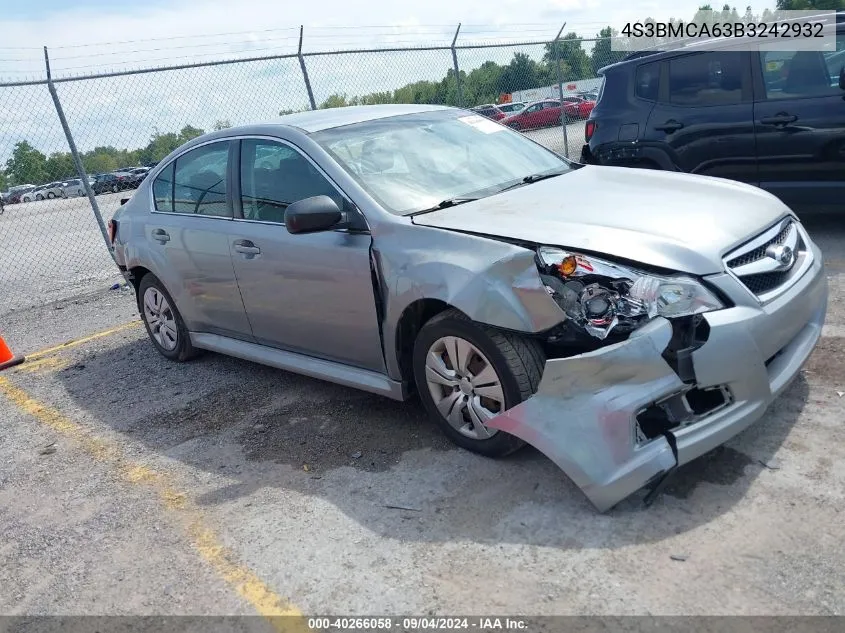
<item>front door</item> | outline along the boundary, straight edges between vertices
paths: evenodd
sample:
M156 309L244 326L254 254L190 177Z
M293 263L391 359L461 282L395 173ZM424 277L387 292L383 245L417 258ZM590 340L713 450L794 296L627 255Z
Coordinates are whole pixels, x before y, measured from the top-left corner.
M681 171L736 180L753 184L757 183L756 157L754 138L750 59L750 53L738 51L712 51L677 56L665 61L661 70L658 99L650 113L643 140L647 145L657 144L667 150L671 160Z
M160 173L153 182L154 210L144 228L153 270L173 297L190 330L250 340L251 333L239 292L229 251L228 233L232 227L232 206L227 194L226 180L230 142L224 141L203 145L184 153Z
M827 57L817 51L777 51L761 47L755 59L755 93L754 114L760 181L760 186L776 195L794 210L841 211L845 199L845 92L839 86L840 68L835 67L834 56Z
M240 197L243 219L235 221L229 245L238 283L255 339L259 343L381 372L384 365L370 264L371 237L368 232L340 230L295 235L289 234L284 225L285 210L292 202L316 195L328 195L352 212L357 213L317 167L293 146L276 140L248 139L240 142Z

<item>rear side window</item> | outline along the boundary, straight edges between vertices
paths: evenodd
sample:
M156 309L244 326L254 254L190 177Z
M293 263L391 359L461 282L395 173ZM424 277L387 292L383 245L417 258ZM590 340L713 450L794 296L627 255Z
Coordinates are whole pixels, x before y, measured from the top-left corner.
M658 97L660 65L655 62L641 65L637 68L636 77L636 95L641 98L652 101L656 101ZM602 90L603 92L604 83L602 83Z
M171 163L168 167L163 170L156 178L153 183L153 192L154 202L156 210L166 212L173 212L173 181L174 163Z
M227 202L227 177L229 142L225 141L202 146L186 153L175 160L173 195L173 212L223 217L232 217Z
M735 51L711 52L683 56L669 60L669 101L673 104L687 106L703 106L737 104L742 102L742 53Z

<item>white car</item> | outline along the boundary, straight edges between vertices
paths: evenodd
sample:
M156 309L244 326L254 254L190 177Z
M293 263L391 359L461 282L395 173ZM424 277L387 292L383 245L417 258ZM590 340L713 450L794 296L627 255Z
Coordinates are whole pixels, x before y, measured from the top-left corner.
M75 196L80 197L86 195L84 185L81 179L72 179L62 183L62 188L64 193L63 197L73 197ZM89 183L92 187L95 181L89 178Z
M59 197L65 198L67 196L64 190L64 182L52 182L47 184L42 185L27 193L21 198L22 202L30 202L34 200L53 199Z

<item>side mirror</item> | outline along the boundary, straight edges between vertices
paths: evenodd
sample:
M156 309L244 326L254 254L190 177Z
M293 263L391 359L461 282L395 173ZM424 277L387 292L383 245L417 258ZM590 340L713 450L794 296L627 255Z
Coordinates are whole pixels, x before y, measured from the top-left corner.
M843 90L845 90L845 66L844 64L840 71L839 78L839 88Z
M324 194L303 199L290 204L285 211L285 225L289 233L294 234L324 231L336 227L343 218L343 214L335 201Z

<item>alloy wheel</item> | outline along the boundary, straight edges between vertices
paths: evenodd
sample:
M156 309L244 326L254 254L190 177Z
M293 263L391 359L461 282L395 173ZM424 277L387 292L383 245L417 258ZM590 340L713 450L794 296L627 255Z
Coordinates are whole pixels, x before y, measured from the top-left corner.
M425 366L426 382L431 396L439 412L448 423L461 434L471 439L482 440L492 438L498 431L487 427L485 422L505 410L504 394L501 381L492 364L477 347L465 339L454 336L446 336L435 341L428 350Z
M149 287L144 294L143 301L144 316L153 337L162 348L168 351L174 350L178 343L178 330L174 313L163 293L154 287Z

